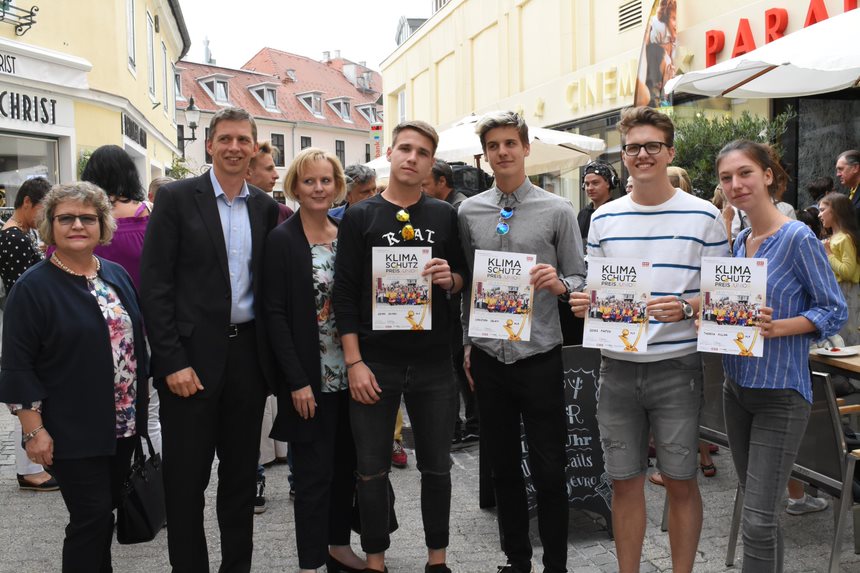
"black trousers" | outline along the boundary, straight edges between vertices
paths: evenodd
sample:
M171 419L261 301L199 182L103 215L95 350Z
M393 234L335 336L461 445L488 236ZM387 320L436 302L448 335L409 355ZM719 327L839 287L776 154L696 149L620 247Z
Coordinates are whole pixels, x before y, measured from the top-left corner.
M463 365L464 355L464 348L460 346L456 348L452 348L452 355L454 371L454 378L458 388L457 396L458 400L454 430L456 436L465 433L478 434L480 425L479 422L479 414L476 402L476 396L470 387L465 372ZM459 414L460 410L460 399L464 405L465 413L465 420L461 419Z
M326 562L329 545L350 545L350 522L355 486L356 454L349 418L349 390L333 393L321 393L315 415L318 419L317 432L311 442L291 442L296 490L294 506L297 546L300 569L322 569Z
M486 446L492 471L503 549L510 563L525 573L529 572L532 550L529 538L529 519L526 494L521 463L520 417L524 424L533 482L537 493L539 534L544 550L543 563L545 573L566 573L568 518L568 503L565 479L566 458L565 443L567 437L561 347L506 365L473 345L471 355L471 372L475 381L480 412L482 445Z
M131 458L138 436L117 439L116 453L112 456L103 456L79 459L55 459L51 469L57 480L70 517L69 523L66 527L62 558L62 573L109 573L113 571L111 561L111 546L114 528L114 510L118 503L120 489L129 472Z
M207 388L190 398L179 397L168 390L160 392L166 504L168 527L168 546L170 562L175 573L209 572L209 559L203 522L204 492L209 483L214 454L219 458L216 509L220 531L222 561L219 571L223 573L246 573L250 571L253 551L253 506L256 493L256 472L264 404L268 391L258 362L255 329L249 328L230 340L226 367L220 386Z

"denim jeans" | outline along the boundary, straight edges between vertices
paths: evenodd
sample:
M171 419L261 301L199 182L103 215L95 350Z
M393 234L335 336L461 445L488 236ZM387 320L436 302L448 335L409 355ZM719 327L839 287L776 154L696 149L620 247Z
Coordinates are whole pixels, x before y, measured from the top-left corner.
M545 573L563 573L567 571L568 501L565 478L565 469L568 462L565 450L567 432L561 347L508 364L503 363L474 345L471 352L471 372L475 381L480 412L482 445L490 459L503 549L510 564L518 571L529 572L531 568L532 547L530 542L528 505L521 461L522 451L520 418L524 425L529 454L529 463L536 492L539 536L544 550L543 561Z
M742 537L744 544L743 573L779 573L783 571L783 542L779 521L784 493L812 407L797 391L785 389L751 389L738 386L733 380L726 378L723 390L725 423L733 460L744 496L742 515Z
M432 549L442 549L448 546L451 491L450 450L456 407L456 389L453 379L451 360L438 363L415 363L407 366L368 362L367 366L374 374L381 390L379 402L369 405L350 400L350 417L357 455L357 488L362 522L361 541L362 549L368 553L382 553L390 547L389 524L389 473L391 463L392 441L396 415L403 395L415 439L417 467L421 475L421 506L426 546Z

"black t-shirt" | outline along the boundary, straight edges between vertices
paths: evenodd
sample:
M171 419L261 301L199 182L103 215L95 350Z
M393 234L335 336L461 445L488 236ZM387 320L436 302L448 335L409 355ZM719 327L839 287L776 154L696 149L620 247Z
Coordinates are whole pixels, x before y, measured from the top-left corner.
M358 333L363 360L400 364L426 363L450 358L450 330L453 326L446 291L434 285L432 289L432 330L416 331L372 331L372 247L431 247L433 257L447 260L452 272L459 274L468 280L468 273L459 237L456 210L448 203L422 195L416 203L408 207L411 223L415 230L415 238L406 242L400 234L403 224L396 220L396 214L402 207L389 202L379 195L356 204L346 211L338 232L338 252L335 265L335 280L333 299L338 330L341 335Z

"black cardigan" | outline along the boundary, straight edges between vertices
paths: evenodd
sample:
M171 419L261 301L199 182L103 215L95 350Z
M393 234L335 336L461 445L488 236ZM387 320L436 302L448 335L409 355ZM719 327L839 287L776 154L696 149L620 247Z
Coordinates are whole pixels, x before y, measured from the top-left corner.
M303 420L293 405L291 392L309 385L319 403L322 383L319 332L314 291L311 249L305 234L300 216L298 212L269 233L266 243L263 268L264 315L277 367L276 393L278 397L278 413L270 435L275 440L305 442L313 440L316 431L317 417Z
M0 369L0 402L29 404L41 400L43 424L54 440L54 458L73 459L115 454L116 420L114 393L114 364L108 328L98 303L87 287L85 278L71 275L46 260L31 267L17 282L9 295L5 311ZM127 272L119 265L101 258L100 277L114 288L132 321L137 362L136 426L138 432L146 431L148 402L148 359L137 295Z

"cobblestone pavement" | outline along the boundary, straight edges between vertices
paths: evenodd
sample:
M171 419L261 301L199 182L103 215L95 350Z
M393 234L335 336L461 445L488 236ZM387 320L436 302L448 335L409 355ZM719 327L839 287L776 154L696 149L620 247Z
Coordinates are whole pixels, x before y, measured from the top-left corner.
M43 573L60 571L63 530L68 516L59 493L34 493L17 490L12 439L12 417L4 407L0 407L0 573ZM505 558L499 548L497 523L494 512L478 508L478 456L476 446L453 452L453 493L449 563L455 573L494 573ZM287 466L274 466L267 470L268 511L255 519L255 541L254 572L297 571L292 504L288 497ZM732 502L736 481L728 454L714 456L719 473L713 478L699 477L705 504L705 520L695 572L723 572ZM425 560L419 497L419 477L411 449L408 469L392 471L400 528L394 535L387 565L392 573L421 573ZM799 517L783 516L786 551L785 572L815 573L825 571L833 529L832 511ZM571 511L568 566L570 573L597 573L617 571L614 545L601 525L583 512ZM649 517L641 573L672 570L667 535L659 531L659 523L664 495L662 489L647 483L646 488ZM130 546L113 546L114 569L117 573L169 571L164 531L153 543ZM214 571L219 557L217 527L214 511L215 472L207 497L206 522ZM842 572L860 572L860 556L853 553L851 542L851 523L843 539ZM533 540L536 546L535 564L540 562L540 551L533 521Z

